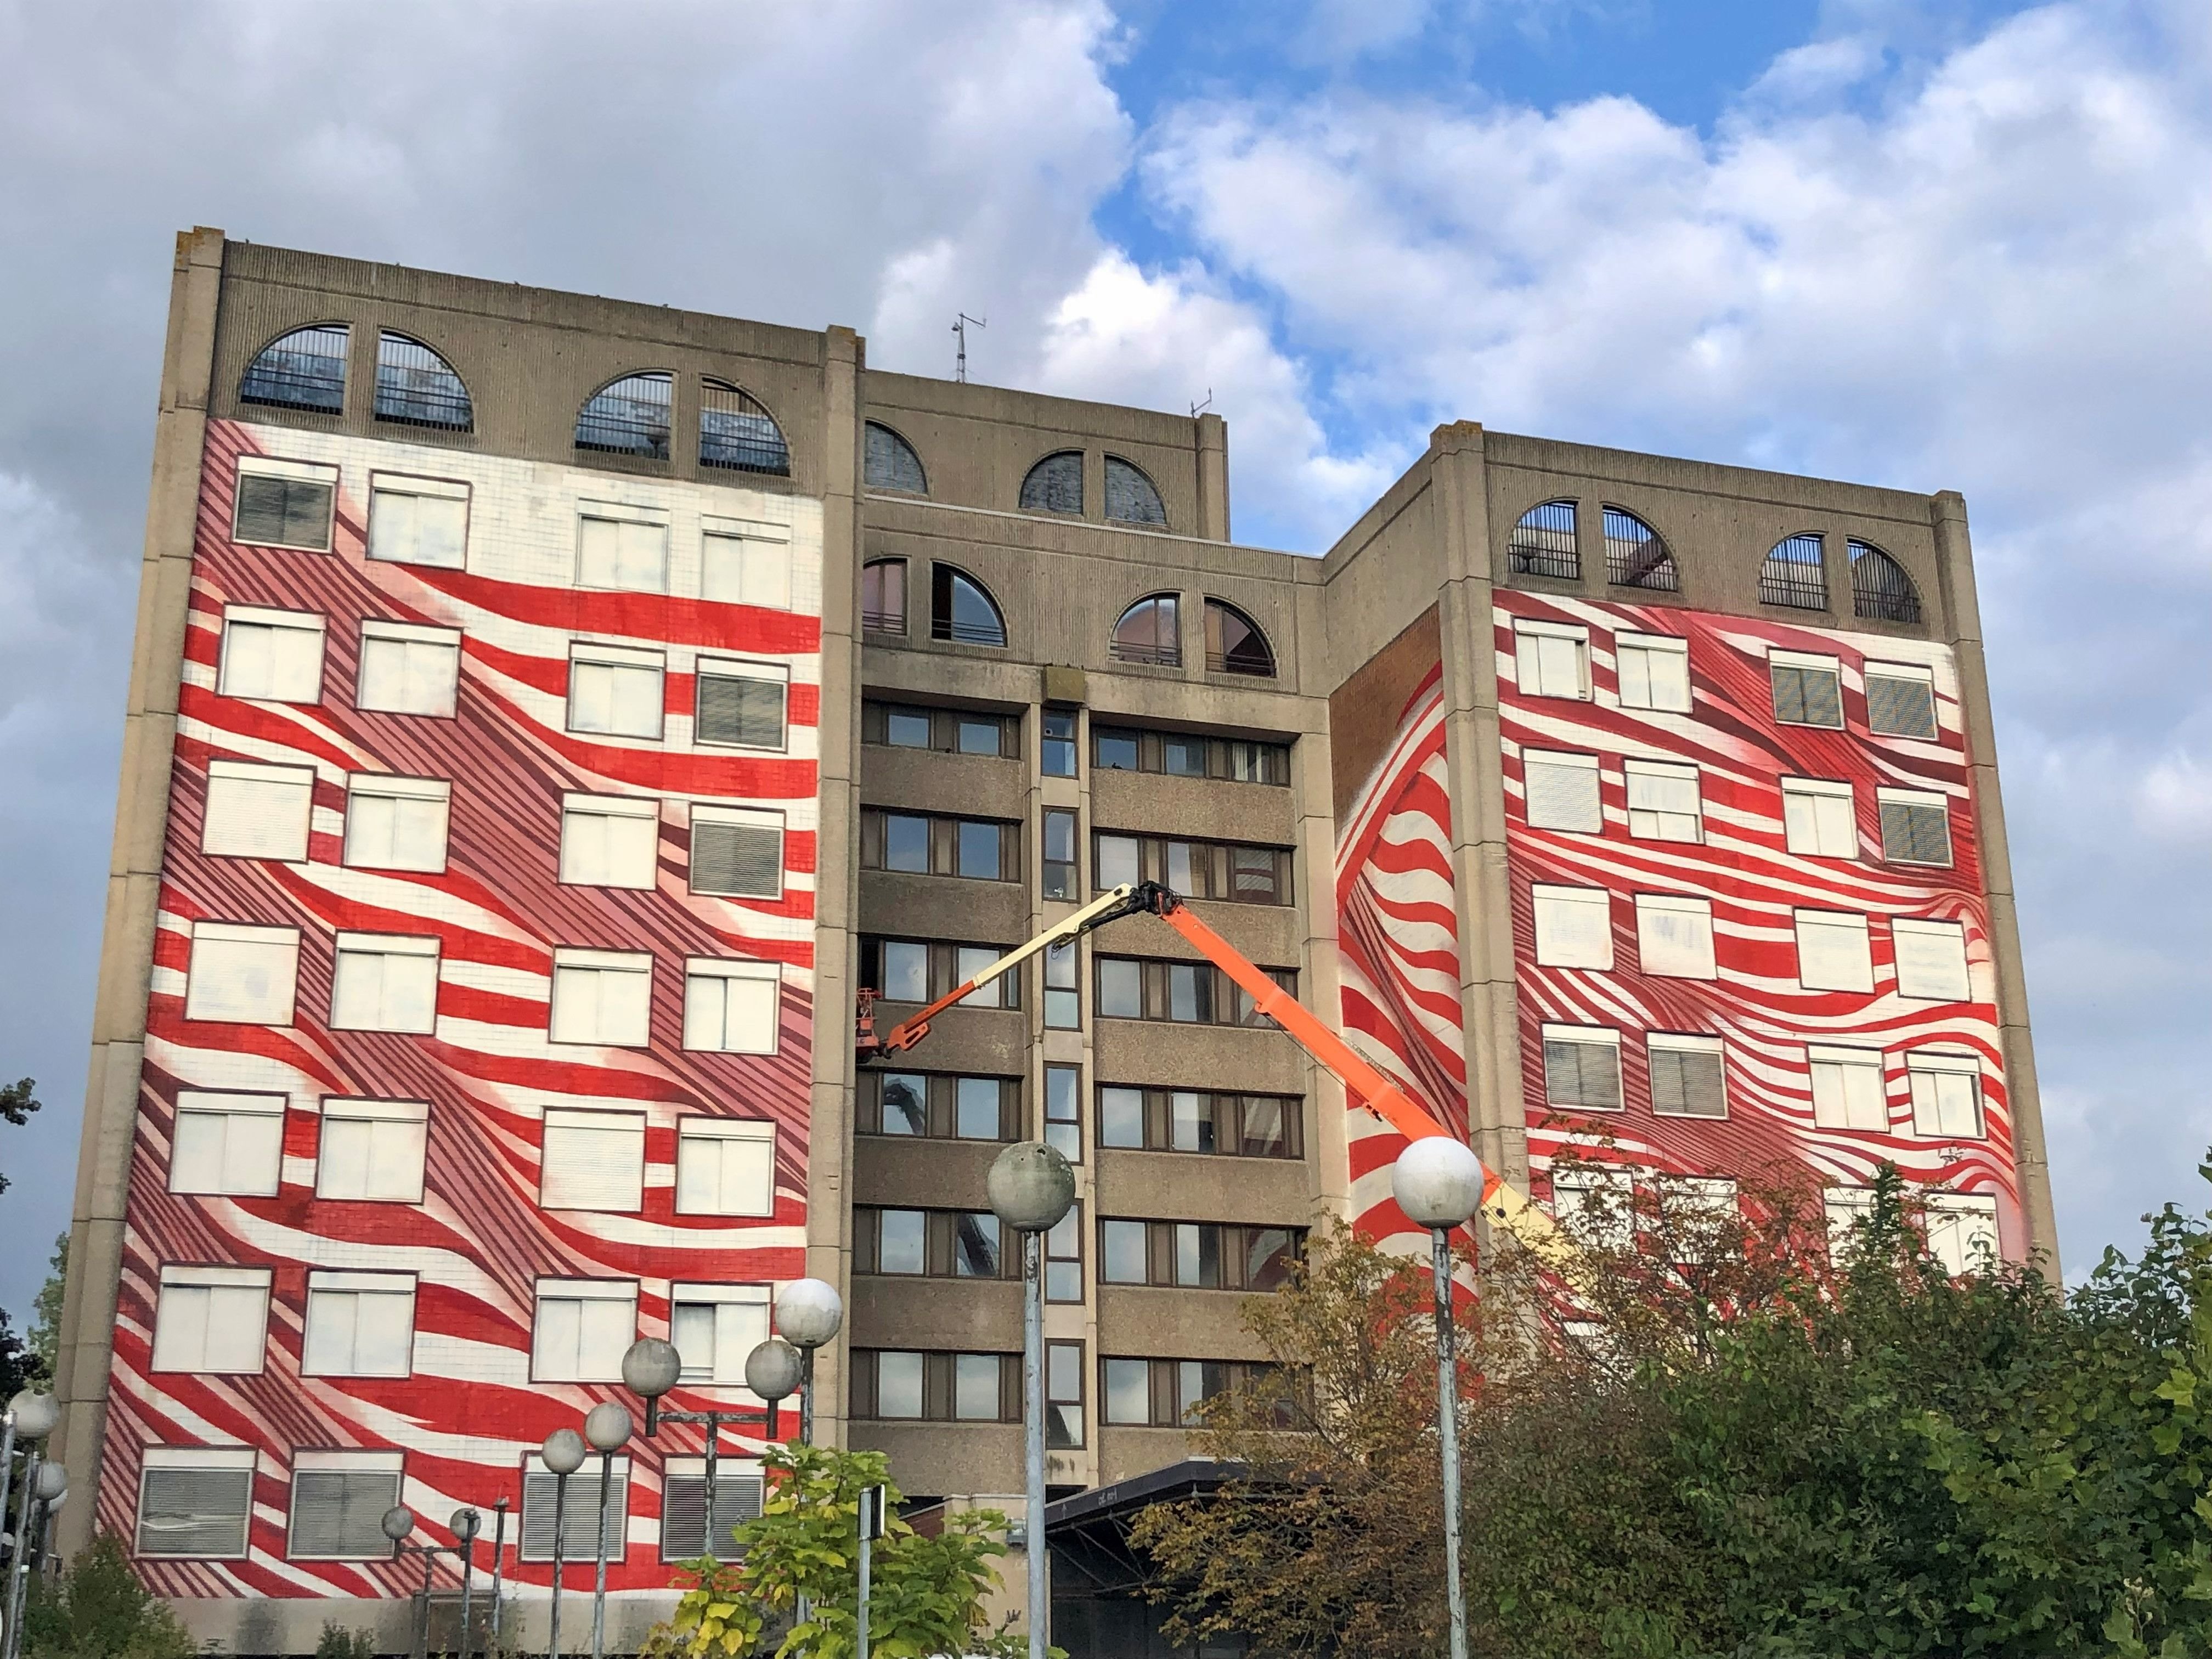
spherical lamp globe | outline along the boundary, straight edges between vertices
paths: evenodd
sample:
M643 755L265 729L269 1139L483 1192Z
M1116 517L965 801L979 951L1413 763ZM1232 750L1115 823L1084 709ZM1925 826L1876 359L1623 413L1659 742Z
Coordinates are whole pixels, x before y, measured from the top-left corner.
M68 1481L66 1468L58 1462L48 1462L42 1464L39 1471L36 1485L36 1496L40 1501L51 1504L61 1496L67 1489Z
M616 1402L607 1401L593 1407L586 1415L583 1436L592 1449L602 1453L612 1453L625 1445L633 1432L633 1421L626 1408Z
M386 1539L396 1544L405 1539L414 1529L416 1518L410 1509L403 1504L393 1506L384 1512L380 1521L380 1529Z
M753 1347L744 1363L745 1387L764 1401L774 1402L790 1395L799 1386L801 1377L801 1359L796 1349L780 1338L771 1337Z
M60 1416L59 1402L52 1395L27 1389L15 1394L9 1402L8 1411L14 1416L17 1437L33 1440L42 1440L58 1426Z
M842 1327L843 1309L836 1287L819 1279L801 1278L787 1284L775 1297L775 1318L780 1334L800 1349L817 1348L834 1339Z
M1006 1148L994 1160L987 1176L987 1195L992 1209L1005 1225L1024 1233L1042 1233L1055 1226L1073 1206L1075 1197L1075 1175L1065 1157L1049 1145L1033 1141L1017 1143Z
M660 1338L647 1336L636 1340L625 1352L620 1365L623 1382L641 1398L650 1401L663 1396L675 1387L681 1373L681 1356L672 1343Z
M1415 1140L1398 1157L1392 1173L1392 1192L1401 1211L1415 1224L1433 1229L1454 1227L1466 1223L1480 1206L1483 1187L1483 1165L1469 1147L1456 1140L1439 1134Z
M457 1540L465 1545L472 1541L480 1533L482 1517L478 1510L471 1507L463 1507L454 1510L449 1519L449 1531Z
M562 1428L550 1433L541 1445L541 1459L550 1473L562 1476L572 1474L580 1468L587 1455L587 1449L581 1435L574 1428Z

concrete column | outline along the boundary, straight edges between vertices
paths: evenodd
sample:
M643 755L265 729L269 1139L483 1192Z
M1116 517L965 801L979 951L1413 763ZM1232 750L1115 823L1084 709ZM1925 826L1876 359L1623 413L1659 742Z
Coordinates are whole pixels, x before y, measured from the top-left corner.
M127 1194L134 1139L201 474L225 246L222 230L198 227L177 240L121 767L59 1347L57 1391L64 1409L52 1450L65 1462L77 1499L59 1516L58 1548L68 1555L88 1540L97 1508Z
M1231 537L1231 526L1225 421L1219 415L1208 412L1197 416L1194 422L1197 459L1197 491L1199 521L1189 532L1203 538L1227 542Z
M2017 921L2017 912L1997 771L1996 741L1965 504L1960 493L1944 490L1929 499L1945 621L1956 659L1978 841L1996 983L1996 1002L2006 1084L2028 1245L2054 1284L2061 1283L2058 1245Z

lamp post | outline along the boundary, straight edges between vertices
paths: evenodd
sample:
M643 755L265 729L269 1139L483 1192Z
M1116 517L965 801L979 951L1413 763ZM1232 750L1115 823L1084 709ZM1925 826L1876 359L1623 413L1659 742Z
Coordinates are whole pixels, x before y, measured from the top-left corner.
M45 1467L64 1475L52 1496L46 1499L42 1506L42 1522L38 1546L33 1559L33 1572L51 1575L52 1530L57 1512L62 1508L68 1496L65 1473L59 1465L50 1463Z
M473 1558L473 1541L481 1529L481 1515L475 1508L463 1507L453 1511L449 1520L449 1531L459 1546L463 1561L459 1659L467 1659L471 1626Z
M405 1541L415 1528L416 1518L412 1510L404 1504L396 1504L385 1512L380 1522L381 1533L393 1544L395 1556L402 1554L410 1547L416 1547L422 1555L423 1571L421 1624L422 1653L427 1656L429 1651L429 1597L434 1551L426 1547L411 1547Z
M802 1360L799 1438L803 1443L813 1443L815 1357L817 1350L836 1338L842 1325L842 1302L835 1286L819 1279L800 1278L787 1284L775 1298L775 1321L783 1337L799 1349Z
M19 1496L5 1593L5 1632L0 1651L5 1659L16 1659L21 1651L21 1621L29 1553L32 1507L38 1496L42 1443L60 1422L60 1407L52 1396L24 1389L9 1401L4 1430L0 1428L0 1522L5 1522L7 1490L7 1455L18 1440L25 1442L23 1485Z
M504 1494L495 1502L495 1518L492 1585L494 1601L490 1620L490 1647L498 1650L501 1631L503 1594L502 1577L504 1535L509 1504L509 1498Z
M540 1447L542 1464L556 1478L549 1635L549 1659L560 1659L560 1616L564 1562L566 1486L568 1478L580 1468L587 1453L582 1437L574 1429L564 1428L550 1432Z
M1438 1377L1438 1425L1442 1465L1445 1560L1449 1624L1449 1659L1467 1659L1467 1621L1461 1565L1461 1490L1457 1410L1459 1404L1449 1232L1468 1222L1480 1206L1483 1187L1483 1164L1466 1145L1442 1135L1415 1139L1397 1158L1392 1175L1393 1195L1406 1217L1431 1231L1435 1318Z
M633 1431L633 1422L626 1408L610 1401L593 1407L586 1417L585 1438L602 1455L597 1534L595 1540L595 1571L592 1650L592 1659L603 1659L607 1559L606 1531L611 1480L612 1455L628 1442Z
M1044 1533L1044 1442L1043 1290L1041 1261L1042 1236L1059 1223L1075 1201L1075 1181L1072 1167L1058 1151L1042 1142L1020 1142L1008 1147L994 1159L987 1176L987 1196L1000 1223L1023 1235L1024 1291L1024 1359L1026 1510L1025 1550L1029 1659L1047 1659L1049 1620Z
M770 1442L777 1438L778 1404L799 1388L803 1364L795 1348L774 1335L753 1347L744 1363L745 1386L766 1404L766 1437Z

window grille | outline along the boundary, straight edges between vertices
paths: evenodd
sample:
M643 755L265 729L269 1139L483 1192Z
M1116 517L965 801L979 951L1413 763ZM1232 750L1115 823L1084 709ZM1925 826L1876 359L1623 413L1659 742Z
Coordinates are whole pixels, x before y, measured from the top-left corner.
M1208 672L1273 678L1277 672L1274 658L1263 633L1251 618L1226 602L1209 598L1205 602L1204 619Z
M787 682L758 668L748 674L740 664L700 665L696 676L695 742L781 750L785 745Z
M1778 723L1840 728L1844 726L1839 670L1835 659L1801 655L1786 656L1778 653L1769 656L1774 716Z
M743 809L694 806L692 816L690 887L694 893L775 898L782 893L783 834L780 817L773 814L744 813Z
M1152 480L1133 464L1109 455L1104 460L1105 515L1109 520L1165 528L1168 521L1161 498Z
M349 329L346 325L319 325L292 331L268 345L253 360L240 380L240 402L330 413L343 412Z
M136 1553L148 1558L219 1559L242 1557L246 1553L253 1474L251 1466L231 1468L181 1464L148 1466L142 1476Z
M589 1457L580 1470L568 1477L564 1503L557 1490L560 1480L533 1455L526 1468L518 1559L526 1561L550 1561L553 1559L556 1508L559 1512L561 1553L568 1562L592 1561L595 1555L592 1536L600 1512L602 1462L599 1456ZM619 1563L625 1559L629 1502L629 1458L619 1455L612 1460L611 1478L608 1482L605 1527L599 1536L599 1548L610 1562Z
M232 539L241 544L283 547L303 550L329 551L332 542L334 483L324 478L273 474L241 469L237 479Z
M1869 730L1875 733L1931 740L1938 736L1932 678L1926 671L1903 665L1892 668L1869 663L1866 667L1865 684Z
M1118 661L1166 666L1181 665L1177 595L1170 593L1148 596L1128 607L1115 624L1109 645L1109 657Z
M1887 862L1948 866L1954 861L1947 804L1942 796L1885 790L1879 793L1878 805L1884 857Z
M1575 502L1571 500L1554 500L1530 508L1516 523L1509 541L1509 568L1515 574L1532 574L1571 580L1578 580L1580 574Z
M927 476L917 453L905 439L890 428L872 421L865 423L864 477L866 487L927 495Z
M1823 538L1820 534L1808 533L1790 536L1776 544L1766 556L1759 576L1759 598L1763 603L1807 610L1826 610L1828 601L1823 561Z
M1647 1038L1653 1110L1660 1114L1725 1119L1727 1112L1723 1048L1717 1039L1676 1038L1654 1034Z
M294 1477L288 1557L294 1560L388 1559L394 1553L392 1543L381 1533L381 1517L399 1498L401 1470L395 1468L333 1469L298 1469Z
M1906 572L1891 556L1865 542L1853 539L1846 541L1851 572L1855 617L1916 624L1923 619L1917 589Z
M611 382L589 398L580 411L574 443L581 451L635 455L664 461L669 459L673 378L666 370L633 374Z
M1679 573L1671 555L1655 531L1633 514L1609 506L1603 507L1602 518L1607 549L1608 581L1613 585L1669 592L1680 591Z
M937 640L1003 647L1006 642L1006 627L998 606L980 582L953 567L939 562L933 566L932 637Z
M1083 457L1081 451L1063 451L1047 456L1033 465L1024 480L1019 495L1020 510L1081 515L1084 509Z
M703 1470L695 1474L667 1473L664 1477L661 1523L661 1559L665 1565L692 1560L706 1554L734 1559L740 1553L729 1534L735 1527L757 1518L762 1513L763 1480L758 1473L732 1472L724 1461L719 1460L714 1482L714 1512L711 1527L707 1512L708 1482Z
M387 331L380 334L374 413L379 420L459 432L472 430L472 406L467 390L457 373L437 351L408 337Z
M734 385L710 378L702 378L699 459L701 465L776 476L789 476L790 457L784 434L769 410L755 398Z
M1621 1107L1620 1051L1617 1033L1582 1032L1567 1027L1546 1030L1543 1042L1547 1101L1552 1107L1581 1109L1616 1110Z

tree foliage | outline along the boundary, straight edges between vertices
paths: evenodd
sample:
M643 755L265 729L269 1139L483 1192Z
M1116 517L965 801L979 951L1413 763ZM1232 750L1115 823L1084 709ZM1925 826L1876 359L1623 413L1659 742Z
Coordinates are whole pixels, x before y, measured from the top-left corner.
M121 1540L104 1531L76 1553L61 1576L51 1584L35 1578L24 1617L24 1650L30 1659L191 1659L195 1648L181 1621L137 1579Z

